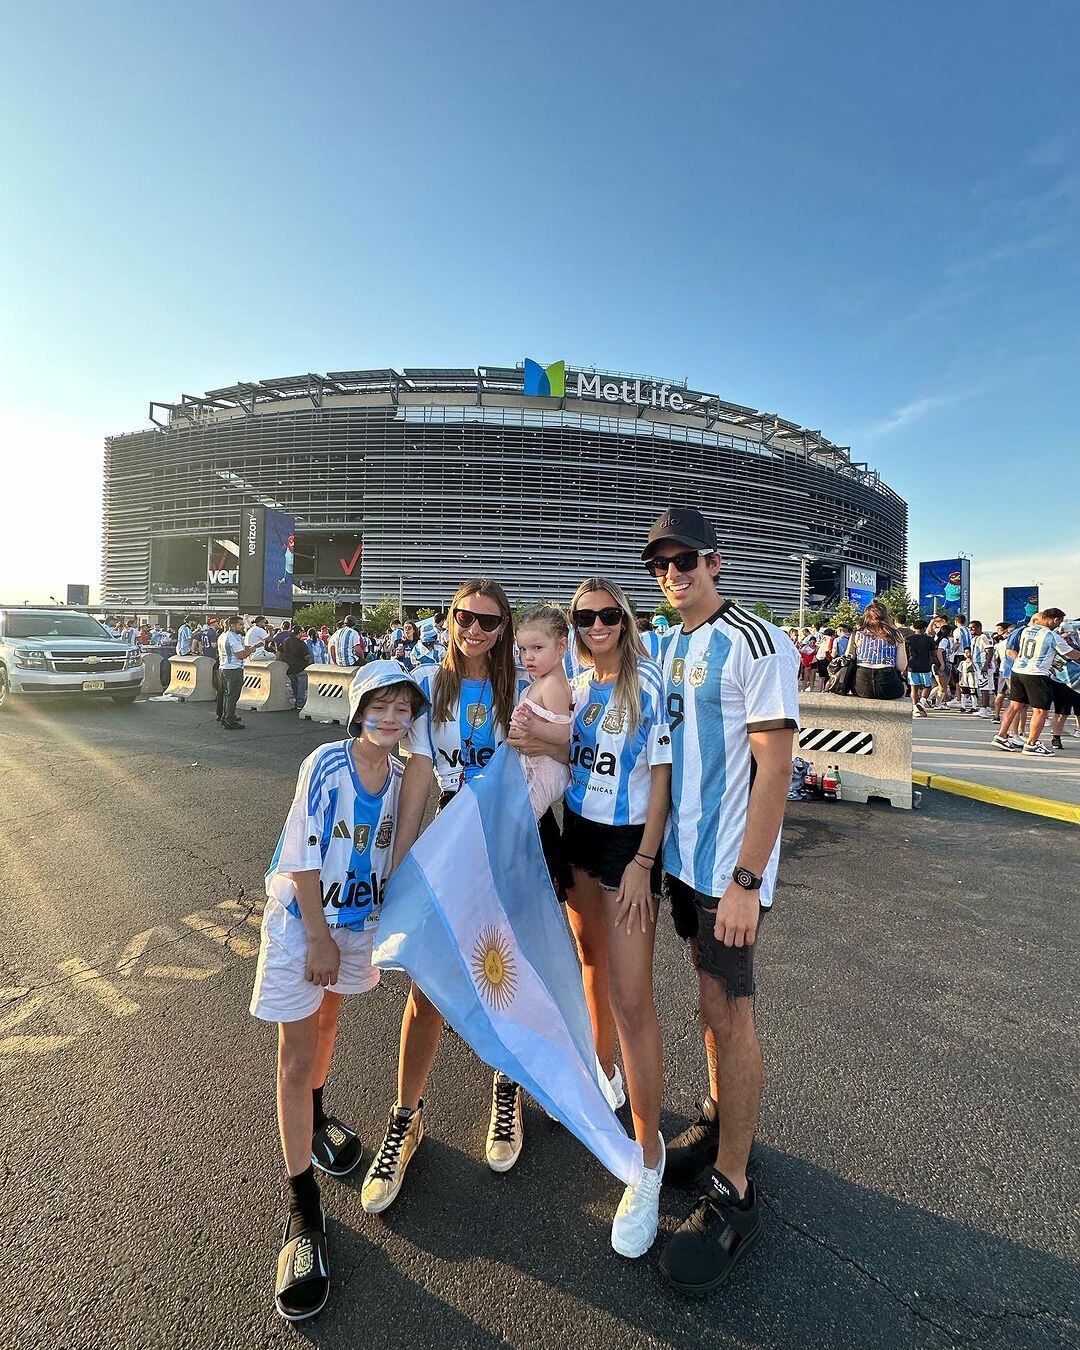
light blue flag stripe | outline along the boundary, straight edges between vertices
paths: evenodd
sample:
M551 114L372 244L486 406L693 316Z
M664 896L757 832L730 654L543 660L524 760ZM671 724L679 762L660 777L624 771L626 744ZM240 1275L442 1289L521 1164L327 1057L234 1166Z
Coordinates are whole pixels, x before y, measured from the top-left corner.
M552 890L517 753L504 746L429 827L389 882L376 936L374 964L404 968L446 1018L485 1062L512 1078L570 1130L622 1181L636 1182L642 1166L640 1147L628 1138L599 1085L590 1024L572 940ZM512 998L501 1006L488 987L486 998L480 992L481 977L475 973L477 938L496 933L514 973Z

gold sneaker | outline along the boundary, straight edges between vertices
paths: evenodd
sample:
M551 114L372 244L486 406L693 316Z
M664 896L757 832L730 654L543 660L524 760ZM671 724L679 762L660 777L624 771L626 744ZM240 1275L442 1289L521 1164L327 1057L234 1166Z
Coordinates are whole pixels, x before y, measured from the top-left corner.
M523 1143L522 1093L520 1087L505 1075L495 1072L493 1081L491 1114L486 1145L486 1157L489 1168L497 1172L508 1172L517 1162Z
M403 1183L405 1171L423 1136L423 1100L415 1110L396 1106L390 1113L386 1132L365 1178L361 1194L363 1209L369 1213L378 1213L389 1207L397 1197Z

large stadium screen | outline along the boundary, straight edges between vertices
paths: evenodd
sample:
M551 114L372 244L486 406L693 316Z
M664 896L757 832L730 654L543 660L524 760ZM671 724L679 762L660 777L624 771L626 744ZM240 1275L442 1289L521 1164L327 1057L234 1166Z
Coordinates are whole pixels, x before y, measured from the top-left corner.
M970 618L970 563L967 558L957 558L919 563L919 602L922 612L927 616L937 613L957 614L962 613Z
M1003 617L1006 622L1014 626L1027 622L1039 609L1039 587L1036 585L1003 587Z
M362 552L362 536L341 534L318 544L316 556L316 572L319 580L333 580L343 585L351 583L358 585L360 580Z
M269 613L292 615L293 581L295 546L295 522L293 516L275 509L267 508L265 514L263 570L263 608Z

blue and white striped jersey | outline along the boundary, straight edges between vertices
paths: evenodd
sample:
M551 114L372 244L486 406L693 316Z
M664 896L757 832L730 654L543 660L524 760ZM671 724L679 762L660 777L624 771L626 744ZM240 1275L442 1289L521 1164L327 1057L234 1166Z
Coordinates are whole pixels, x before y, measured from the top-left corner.
M386 784L378 794L367 793L357 773L349 750L351 739L322 744L302 762L295 795L265 879L268 900L281 904L294 919L302 920L291 871L319 870L325 919L329 926L353 929L373 929L379 916L384 881L390 869L402 766L394 757L388 755Z
M656 662L639 660L638 670L641 688L641 718L635 735L630 736L625 709L611 703L615 684L594 682L591 668L582 671L571 683L574 711L570 750L571 781L565 795L566 808L594 822L618 825L643 824L646 818L653 765L671 763L671 742L665 713L661 669Z
M670 629L666 634L656 630L649 630L638 634L650 659L662 664L664 647L670 634Z
M331 664L344 667L357 666L362 650L360 635L354 628L342 627L333 634L329 641L329 654Z
M1020 675L1050 675L1056 655L1071 656L1071 646L1061 635L1050 628L1039 624L1031 624L1024 629L1017 644L1019 654L1012 664L1012 673Z
M436 778L442 791L457 791L464 779L469 779L486 766L495 750L506 738L509 729L495 726L493 711L493 690L490 681L462 679L460 698L452 720L437 724L433 724L430 708L414 720L406 746L408 752L430 758ZM415 672L415 677L433 704L434 680L439 667L427 666ZM529 685L528 679L519 679L518 698Z
M720 898L729 883L743 843L753 771L748 732L798 727L798 651L781 629L725 600L713 617L689 632L675 626L665 652L664 675L672 749L672 805L665 837L663 858L665 871L706 895ZM772 903L780 846L779 835L764 872L759 902L766 907Z
M434 648L418 642L411 650L410 656L413 670L428 666L439 666L446 655L446 648L438 644Z

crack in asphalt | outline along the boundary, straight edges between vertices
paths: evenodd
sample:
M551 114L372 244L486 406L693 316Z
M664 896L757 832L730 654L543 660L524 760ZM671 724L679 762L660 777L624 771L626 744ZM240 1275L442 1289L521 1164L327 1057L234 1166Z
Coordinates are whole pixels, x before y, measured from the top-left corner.
M912 1296L906 1295L861 1262L835 1246L825 1238L796 1221L785 1216L774 1200L762 1195L762 1203L784 1227L802 1236L885 1291L893 1300L908 1311L914 1318L947 1335L955 1346L960 1347L975 1344L975 1338L982 1336L982 1328L977 1328L966 1334L941 1321L912 1301ZM962 1302L955 1302L956 1310L979 1323L1002 1322L1011 1319L1030 1321L1046 1319L1064 1328L1076 1331L1077 1323L1067 1316L1049 1308L982 1310Z

